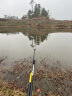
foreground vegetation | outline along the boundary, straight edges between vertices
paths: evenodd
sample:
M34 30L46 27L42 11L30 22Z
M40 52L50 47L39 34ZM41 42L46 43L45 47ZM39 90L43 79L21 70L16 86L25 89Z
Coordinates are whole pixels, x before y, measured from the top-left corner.
M40 61L36 61L35 70L34 76L33 89L33 96L39 96L37 95L46 96L71 96L72 88L72 70L71 68L67 69L66 69L61 66L59 61L57 61L53 62L53 66L52 64L49 64L53 61L46 61L49 59L45 60L47 59L41 59ZM29 75L31 70L31 66L32 60L33 59L29 58L27 59L16 61L13 63L13 67L10 68L12 69L2 69L0 68L0 77L2 81L3 79L3 83L1 80L0 85L0 94L3 94L0 96L26 96L28 85ZM3 59L4 58L0 59L0 66L2 65L3 60L5 60L5 58ZM40 93L37 92L37 89L40 89ZM10 95L7 94L12 94ZM4 83L5 82L7 83Z
M26 93L24 93L17 89L16 90L14 86L14 89L10 87L12 87L13 86L5 82L1 81L0 82L0 96L27 96Z

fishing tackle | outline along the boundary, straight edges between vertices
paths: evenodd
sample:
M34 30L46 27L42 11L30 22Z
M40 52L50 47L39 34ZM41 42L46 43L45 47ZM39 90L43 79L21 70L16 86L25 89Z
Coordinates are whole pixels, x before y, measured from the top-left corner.
M28 89L27 96L32 96L33 83L34 70L35 60L35 53L36 49L34 49L33 60L32 65L32 69L30 74L29 83Z

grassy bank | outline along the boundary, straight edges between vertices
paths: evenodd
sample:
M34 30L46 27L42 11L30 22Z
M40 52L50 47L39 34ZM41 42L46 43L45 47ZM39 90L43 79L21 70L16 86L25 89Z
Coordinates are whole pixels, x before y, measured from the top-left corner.
M33 89L33 93L34 95L32 96L38 96L37 89L40 89L40 93L39 96L41 93L41 96L71 96L72 92L72 70L71 68L67 69L63 68L60 64L59 61L55 61L55 63L53 60L53 64L49 64L52 62L51 60L47 61L49 59L45 60L47 59L40 59L40 61L36 60L35 71L34 76ZM0 90L1 94L8 94L9 90L8 92L9 89L11 93L12 91L12 94L16 94L11 96L21 96L26 95L23 93L27 93L29 77L29 75L31 71L32 58L27 58L29 59L25 59L17 61L16 61L13 63L13 67L10 69L0 69L0 78L4 81L2 82L6 82L7 83L3 83L2 87L0 87ZM3 58L2 59L0 63L0 67L1 66ZM20 95L21 93L19 92L22 92L22 95ZM18 92L20 93L15 93ZM5 96L7 95L2 95ZM5 92L7 93L4 93ZM17 94L19 95L16 95Z
M64 20L66 21L58 20L53 20L45 19L41 18L43 19L35 18L34 19L22 20L7 20L9 19L1 20L0 18L0 27L7 28L28 28L29 27L33 29L48 29L52 30L59 29L65 29L72 30L72 21L68 21Z
M13 86L5 82L1 81L0 82L0 96L27 96L26 93L24 93L14 87L13 89Z

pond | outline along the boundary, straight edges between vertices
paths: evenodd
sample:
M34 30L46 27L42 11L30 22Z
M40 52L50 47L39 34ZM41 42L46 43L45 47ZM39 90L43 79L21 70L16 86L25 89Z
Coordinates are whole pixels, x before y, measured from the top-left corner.
M35 46L36 50L36 56L37 60L39 58L47 58L47 57L51 58L51 59L56 61L60 61L60 62L63 66L68 67L72 66L72 33L68 32L57 32L51 33L41 34L35 33L37 34L32 34L27 32L25 33L21 32L18 32L14 33L0 33L0 57L6 56L9 58L5 61L10 62L21 59L31 57L33 56L33 49Z

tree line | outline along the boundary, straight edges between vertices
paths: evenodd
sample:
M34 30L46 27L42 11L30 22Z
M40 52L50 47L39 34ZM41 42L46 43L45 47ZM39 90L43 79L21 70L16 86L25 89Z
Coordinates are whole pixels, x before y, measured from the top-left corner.
M40 4L35 4L34 9L33 11L29 10L28 13L28 18L30 19L36 17L47 17L49 20L49 9L48 11L44 8L42 8ZM26 18L24 17L23 15L22 19Z

